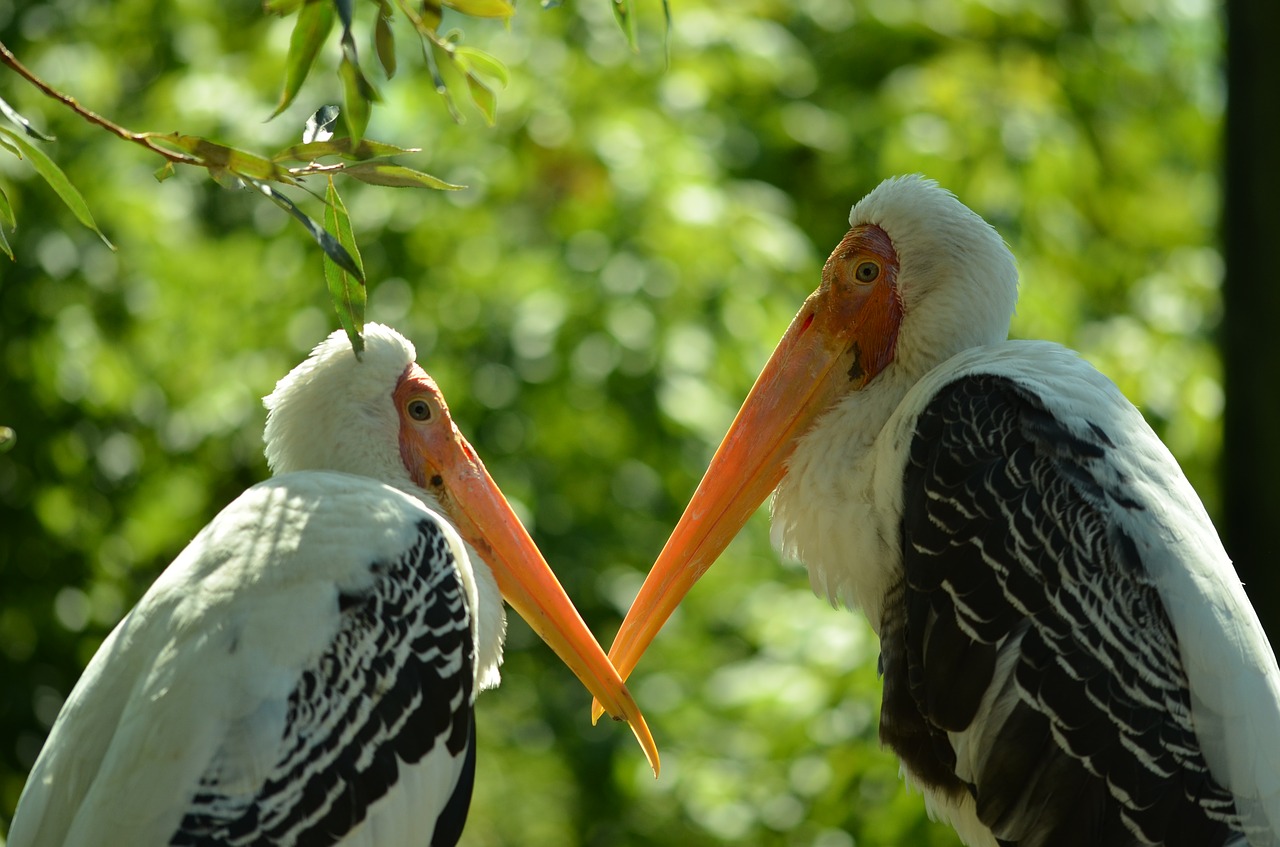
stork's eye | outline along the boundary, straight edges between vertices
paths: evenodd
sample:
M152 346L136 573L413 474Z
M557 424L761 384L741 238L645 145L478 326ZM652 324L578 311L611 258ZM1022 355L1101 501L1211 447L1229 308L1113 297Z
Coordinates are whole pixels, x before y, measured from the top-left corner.
M877 279L880 273L880 266L874 262L868 261L864 261L857 265L854 275L857 281L863 283L869 283Z
M409 402L406 407L406 411L411 418L418 421L428 421L431 417L431 409L429 404L423 399L414 399Z

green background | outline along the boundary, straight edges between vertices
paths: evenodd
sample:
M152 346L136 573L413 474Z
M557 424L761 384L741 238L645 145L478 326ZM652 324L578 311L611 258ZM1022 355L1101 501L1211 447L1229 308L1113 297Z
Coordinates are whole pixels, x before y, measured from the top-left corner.
M400 74L389 82L373 73L369 4L358 5L361 55L383 94L367 135L425 151L404 162L469 189L451 194L340 183L369 275L369 316L402 330L597 635L606 645L750 384L847 226L848 207L886 176L920 171L941 181L1000 230L1017 255L1025 284L1013 332L1073 345L1118 382L1167 441L1215 516L1223 391L1213 336L1220 318L1218 143L1224 104L1218 7L1203 1L752 0L675 3L668 42L657 2L640 5L640 51L630 53L605 0L580 0L549 11L524 1L509 25L458 18L467 43L500 57L512 74L492 127L466 102L464 125L450 121L409 38L400 43ZM158 158L93 128L3 70L0 95L59 140L46 148L80 189L118 252L81 227L28 165L0 151L0 177L17 214L14 263L0 258L0 422L19 433L0 470L0 832L60 704L103 636L195 532L242 489L263 478L261 395L337 323L326 296L319 250L281 210L248 191L225 189L191 168L157 184ZM778 562L759 514L667 625L632 680L663 754L663 777L655 782L624 727L588 724L589 696L517 618L512 621L502 688L479 698L479 777L464 845L956 845L951 832L929 821L877 741L876 643L864 621L813 596L802 568ZM265 153L293 143L310 111L341 98L336 35L294 106L273 121L292 21L265 16L254 2L0 0L0 38L47 81L133 130L182 131ZM291 193L316 218L321 204Z

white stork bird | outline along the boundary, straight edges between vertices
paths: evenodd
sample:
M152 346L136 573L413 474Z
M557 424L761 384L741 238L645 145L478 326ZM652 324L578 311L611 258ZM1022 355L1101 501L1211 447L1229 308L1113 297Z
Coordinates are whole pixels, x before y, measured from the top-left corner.
M771 491L774 538L784 554L806 562L815 592L864 612L880 639L884 686L880 733L934 813L951 823L968 845L1244 845L1280 845L1280 678L1275 657L1204 509L1170 453L1112 383L1071 351L1050 343L1006 340L1018 286L1014 260L995 230L935 183L911 177L887 180L851 209L850 230L825 264L820 287L807 299L756 382L628 614L609 654L625 679L671 612Z
M637 706L476 454L454 425L438 387L416 362L413 345L390 328L369 324L362 361L340 331L328 337L267 396L266 454L276 477L250 488L206 526L108 637L67 700L27 782L9 834L8 847L80 845L455 845L469 805L475 762L473 704L476 691L498 684L505 623L503 596L615 716L629 720L656 771L656 751Z

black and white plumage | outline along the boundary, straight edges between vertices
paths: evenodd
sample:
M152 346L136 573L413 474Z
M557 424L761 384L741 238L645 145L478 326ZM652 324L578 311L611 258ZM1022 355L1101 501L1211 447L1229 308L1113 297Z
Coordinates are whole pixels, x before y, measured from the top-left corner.
M268 396L267 454L276 476L247 490L204 528L104 642L68 699L31 773L9 833L9 847L116 843L144 845L454 845L461 834L475 773L474 696L497 683L505 626L504 595L593 690L600 690L652 750L639 710L479 461L453 425L438 389L415 362L412 345L388 327L369 325L363 359L357 360L341 331L328 338Z
M1005 340L1018 286L1012 257L994 230L932 181L906 178L886 181L851 210L851 230L826 263L822 284L807 301L763 371L625 620L610 654L625 678L674 607L772 489L774 540L786 555L806 563L817 593L863 611L881 640L884 683L880 738L900 756L906 778L924 792L930 811L951 823L968 845L1280 845L1280 672L1267 639L1202 505L1165 446L1111 382L1069 350L1049 343Z

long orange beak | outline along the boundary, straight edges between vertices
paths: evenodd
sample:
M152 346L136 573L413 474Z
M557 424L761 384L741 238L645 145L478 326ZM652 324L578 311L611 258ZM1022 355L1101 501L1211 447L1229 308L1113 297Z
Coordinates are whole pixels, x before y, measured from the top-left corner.
M422 431L414 431L401 441L414 454L410 460L419 467L427 468L420 483L435 495L464 538L488 564L506 601L561 658L609 714L629 723L656 777L660 770L658 750L638 705L496 484L469 443L448 419ZM439 395L429 377L415 365L397 393L397 399L415 387L427 385ZM446 418L448 413L440 399L440 410Z
M824 267L824 282L804 303L756 381L620 627L608 656L625 680L673 611L781 480L800 437L848 390L862 387L891 360L902 310L891 277L869 286L852 285L845 272L852 237L867 234L854 229ZM593 703L593 722L603 713L599 701Z

